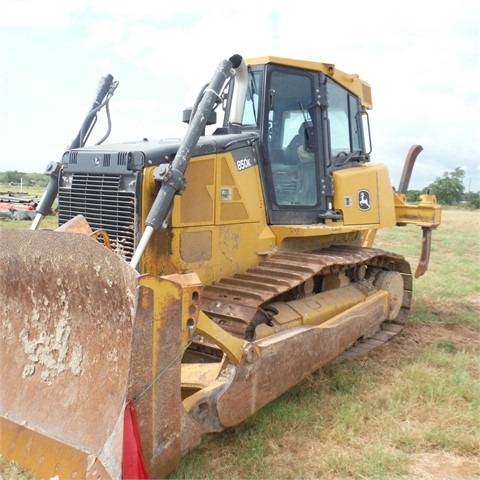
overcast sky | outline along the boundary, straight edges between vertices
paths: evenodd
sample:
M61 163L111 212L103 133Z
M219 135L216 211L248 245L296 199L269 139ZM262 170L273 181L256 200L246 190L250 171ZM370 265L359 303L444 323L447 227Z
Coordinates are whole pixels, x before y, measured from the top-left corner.
M110 105L114 128L108 142L183 136L186 127L181 121L183 108L192 105L199 90L210 79L220 60L236 53L248 57L270 55L333 63L341 70L358 75L372 86L373 109L370 113L373 145L372 161L388 164L393 186L398 186L406 153L412 144L421 144L425 150L418 157L410 188L421 189L446 172L461 166L466 171L465 188L480 191L479 171L480 157L480 2L473 0L433 3L421 0L396 2L346 0L335 2L284 0L242 0L237 2L184 0L167 2L106 0L60 1L0 0L0 171L42 172L49 161L57 161L76 134L94 96L100 77L110 72L120 83ZM105 132L96 128L92 141L100 139Z

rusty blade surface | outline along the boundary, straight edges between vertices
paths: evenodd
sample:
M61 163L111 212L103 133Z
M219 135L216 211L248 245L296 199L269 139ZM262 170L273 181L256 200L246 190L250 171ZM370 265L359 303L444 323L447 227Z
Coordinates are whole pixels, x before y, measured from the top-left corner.
M99 459L112 476L120 476L123 415L127 386L136 298L137 274L127 263L86 235L45 231L0 230L0 308L1 324L0 347L0 375L1 379L0 418L9 423L10 438L2 435L1 446L4 457L14 460L27 469L41 476L71 477L74 473L59 461L64 445L67 458L72 448L82 453L82 466L77 466L76 476L80 478ZM27 448L29 441L39 443L38 437L29 437L28 430L42 436L43 450Z

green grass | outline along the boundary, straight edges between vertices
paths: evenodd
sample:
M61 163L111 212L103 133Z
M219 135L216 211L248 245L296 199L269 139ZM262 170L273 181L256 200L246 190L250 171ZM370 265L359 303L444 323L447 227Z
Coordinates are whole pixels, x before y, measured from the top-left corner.
M19 229L29 229L33 221L27 220L18 220L20 221L12 220L0 219L0 228ZM46 229L53 230L58 227L58 217L51 215L44 218L40 224L39 229Z
M480 212L464 210L444 210L442 225L433 234L430 264L427 273L414 281L414 302L411 320L420 321L441 319L444 321L466 325L479 329L480 287ZM420 254L421 246L421 230L413 225L379 232L376 244L382 248L403 254L415 268Z
M9 193L14 196L19 196L26 195L30 197L35 197L36 199L40 199L46 189L43 187L35 187L33 186L21 187L18 185L13 186L2 184L0 184L0 191L2 194Z

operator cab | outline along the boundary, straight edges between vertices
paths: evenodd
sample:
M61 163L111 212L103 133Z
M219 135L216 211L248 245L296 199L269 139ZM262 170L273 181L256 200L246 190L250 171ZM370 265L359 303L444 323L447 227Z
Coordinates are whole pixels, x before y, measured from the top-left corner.
M327 219L341 219L341 214L332 210L333 184L331 173L335 170L359 165L369 160L369 154L366 150L362 117L365 111L361 98L345 88L328 73L331 65L280 59L274 59L270 57L257 64L250 64L246 78L248 82L245 94L244 108L240 119L232 118L231 111L236 108L228 108L224 125L241 124L242 131L258 131L261 139L260 144L259 164L265 191L269 224L305 224L320 223ZM230 107L239 99L230 99ZM234 93L238 87L241 92L242 87L234 85ZM237 82L246 80L241 77Z

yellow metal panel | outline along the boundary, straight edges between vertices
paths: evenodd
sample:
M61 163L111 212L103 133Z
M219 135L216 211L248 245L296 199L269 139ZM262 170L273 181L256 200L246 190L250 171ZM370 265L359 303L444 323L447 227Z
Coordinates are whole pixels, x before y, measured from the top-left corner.
M143 374L143 386L135 394L143 450L151 478L165 478L178 464L181 458L183 441L182 432L184 417L181 395L181 357L191 337L199 310L198 301L202 286L194 273L189 275L172 275L162 278L146 275L140 277L139 282L145 290L150 290L153 294L148 300L153 322L146 325L147 330L137 338L132 356L132 370L130 380L138 383L138 372ZM144 322L136 328L143 327Z
M255 222L260 221L264 222L265 217L262 193L260 189L260 180L257 166L241 170L237 169L235 161L230 153L226 155L218 157L218 165L216 189L216 209L215 224L221 224L243 222Z
M180 235L180 255L183 261L188 262L202 262L211 260L212 256L212 234L211 230L199 230L201 231L182 232Z
M393 193L386 165L366 165L333 172L334 186L334 209L343 211L343 221L345 225L357 225L378 224L380 228L394 226L396 222Z
M203 284L210 283L223 276L230 276L239 271L243 271L256 265L259 260L259 255L272 250L275 245L275 239L271 231L256 223L241 223L228 225L205 227L188 227L174 229L171 247L173 253L185 250L185 245L181 246L182 238L185 234L198 234L198 238L206 238L211 237L211 257L207 262L199 257L195 258L192 253L180 256L172 255L173 271L180 272L197 272ZM198 250L205 247L197 244L194 248Z
M237 364L241 358L245 341L234 336L223 329L209 318L200 310L196 326L196 332L219 345L226 354L232 363Z
M187 188L183 194L176 196L172 216L172 226L185 225L204 225L213 223L214 215L214 211L213 188L215 176L215 164L216 158L213 156L200 157L192 158L185 172L185 177L187 181Z
M248 215L246 211L245 207L243 203L237 202L239 203L223 203L221 206L219 223L228 222L230 223L233 220L241 221L242 220L248 220Z
M339 222L330 223L315 225L301 225L297 226L285 225L272 225L270 227L276 238L278 247L286 250L302 252L310 252L335 244L346 244L360 246L365 243L365 239L373 225L361 225L346 226Z
M265 216L259 174L257 166L238 171L236 167L236 163L230 152L225 155L207 156L193 158L187 168L185 174L188 187L184 193L175 197L174 208L172 214L172 227L221 224L264 221Z
M261 255L269 252L277 246L276 238L273 232L269 226L265 225L264 224L263 229L260 225L257 241L257 245L258 247L257 254Z
M237 169L237 163L230 152L224 154L200 156L192 159L185 173L188 185L184 194L175 196L170 229L156 229L141 261L140 268L142 272L148 272L158 275L166 275L176 272L198 272L203 282L211 282L223 275L230 275L237 271L252 267L258 262L259 256L273 249L276 245L275 236L266 224L265 209L258 168L253 162L251 168ZM154 200L158 188L153 180L153 172L146 168L142 193L143 200L141 226L145 224L146 215Z
M57 440L47 435L33 430L26 425L19 425L6 418L0 417L0 450L6 459L14 460L17 464L34 475L43 478L51 478L57 476L57 478L86 478L87 471L89 464L89 454L62 441Z
M193 392L211 385L218 377L223 366L223 362L216 362L214 363L182 363L181 367L181 371L182 393L186 391Z
M434 228L441 224L441 207L436 202L436 197L433 195L422 195L419 205L407 204L405 195L395 193L395 207L397 224L401 225L408 224L413 224L424 227L432 227Z

